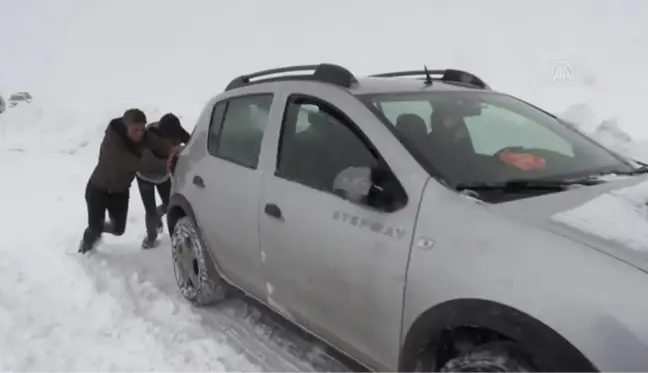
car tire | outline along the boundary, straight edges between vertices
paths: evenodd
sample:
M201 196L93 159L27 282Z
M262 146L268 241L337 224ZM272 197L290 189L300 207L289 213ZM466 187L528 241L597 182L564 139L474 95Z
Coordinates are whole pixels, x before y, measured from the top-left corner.
M197 306L207 306L225 298L227 291L226 285L220 276L212 260L208 249L201 233L192 218L182 217L175 224L171 237L173 266L177 284L184 298Z
M441 372L534 372L538 371L531 362L532 358L525 353L513 342L492 342L475 347L462 353L446 362L440 369Z

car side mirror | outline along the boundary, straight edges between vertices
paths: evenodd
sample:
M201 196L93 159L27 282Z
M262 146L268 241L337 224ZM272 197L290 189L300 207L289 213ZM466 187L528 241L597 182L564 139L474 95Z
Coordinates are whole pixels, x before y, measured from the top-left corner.
M333 191L341 197L355 204L372 207L376 209L389 212L394 211L401 207L405 202L402 198L405 194L392 172L386 168L378 166L373 168L369 167L349 167L341 171L336 177L333 184Z

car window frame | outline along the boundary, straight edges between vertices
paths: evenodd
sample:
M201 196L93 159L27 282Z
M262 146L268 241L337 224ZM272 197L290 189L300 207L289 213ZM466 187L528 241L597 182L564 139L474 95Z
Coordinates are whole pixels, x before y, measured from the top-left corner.
M225 98L214 103L210 115L210 120L207 132L207 137L206 146L208 154L214 157L245 168L253 170L257 170L259 167L260 159L257 160L257 164L253 166L239 162L239 161L223 155L220 153L222 136L222 132L224 128L224 122L227 116L230 106L232 100L263 96L269 96L271 99L270 109L271 111L277 97L276 93L272 92L257 92L253 93L246 93ZM217 108L222 104L226 105L218 123L215 123L214 118ZM210 147L211 142L212 130L215 125L219 126L216 136L216 143L214 148ZM263 131L263 135L262 139L265 138L269 123L270 116L270 110L268 113L268 121ZM260 146L258 158L261 155L262 145Z
M308 188L314 191L324 193L338 198L349 203L353 202L345 199L329 190L321 189L303 182L303 181L294 179L281 174L279 166L281 161L282 151L284 140L287 116L289 106L297 100L301 99L306 100L308 104L325 107L327 111L332 111L335 119L342 125L351 131L370 152L372 156L376 159L378 165L387 169L396 179L399 184L404 195L405 200L403 204L399 209L391 212L400 211L409 204L409 197L402 183L396 174L388 164L378 149L360 127L342 110L335 105L323 98L315 96L311 94L299 93L292 93L287 95L282 109L281 122L277 144L277 148L273 176L289 182L297 184ZM374 207L362 204L367 208L372 208ZM382 213L387 211L378 210Z

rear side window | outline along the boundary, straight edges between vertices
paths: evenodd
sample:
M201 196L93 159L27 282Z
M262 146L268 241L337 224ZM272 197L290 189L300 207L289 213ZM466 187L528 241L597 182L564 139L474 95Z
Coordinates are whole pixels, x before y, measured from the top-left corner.
M208 139L208 150L212 155L246 167L253 168L257 167L263 138L273 98L273 94L259 94L253 95L236 97L216 104L212 113L212 117Z

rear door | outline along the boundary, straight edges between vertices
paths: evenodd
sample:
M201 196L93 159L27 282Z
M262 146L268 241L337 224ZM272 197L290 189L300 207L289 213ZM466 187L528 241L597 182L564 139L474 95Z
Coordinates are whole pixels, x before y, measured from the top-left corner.
M207 154L196 167L197 172L191 181L199 197L194 199L201 202L194 209L221 271L231 281L257 297L265 297L265 284L259 244L258 225L258 211L262 174L258 166L265 132L272 106L274 95L271 91L246 94L228 98L215 104L212 114L206 141Z

